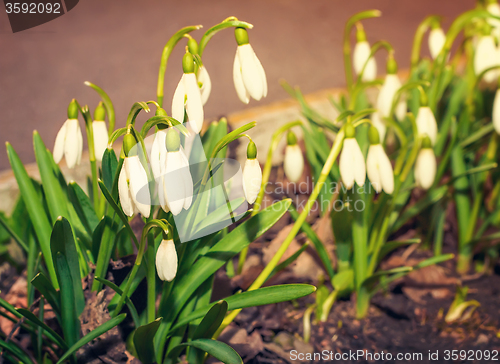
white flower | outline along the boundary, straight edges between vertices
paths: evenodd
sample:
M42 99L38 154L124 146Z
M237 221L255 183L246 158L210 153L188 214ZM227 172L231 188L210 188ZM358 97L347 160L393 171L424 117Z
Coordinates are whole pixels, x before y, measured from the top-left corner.
M340 174L344 185L346 189L351 189L354 185L354 181L360 186L364 185L366 177L366 169L364 157L360 148L355 138L352 137L344 139L342 152L341 153L339 163Z
M53 153L54 162L59 163L64 155L68 168L74 168L76 164L80 164L83 147L83 136L77 119L67 119L59 131L56 137Z
M437 57L441 51L445 43L446 37L444 32L442 28L438 27L430 30L428 41L431 56L433 59L437 58Z
M203 125L204 115L203 105L200 88L199 88L196 77L194 73L184 73L179 82L174 94L172 102L172 117L180 122L184 121L184 110L186 110L188 120L192 125L193 130L197 133L199 133Z
M430 139L433 146L436 142L437 136L438 131L435 117L431 109L427 106L421 106L418 111L416 120L417 128L419 135L427 135Z
M170 210L174 215L178 215L182 210L183 208L187 210L191 206L193 194L193 183L188 161L183 150L180 146L177 151L169 151L163 155L161 161L162 171L161 171L163 182L163 196L160 192L160 203L163 209L166 211Z
M249 204L253 204L257 197L261 187L262 179L262 171L259 162L255 157L254 159L247 159L244 166L243 173L243 188L246 199Z
M382 141L383 141L385 137L386 130L387 128L385 123L382 119L379 111L377 111L373 113L371 118L372 124L377 130L379 134L381 142Z
M124 213L129 217L134 215L134 213L140 212L144 217L148 218L150 214L150 208L151 204L147 174L138 156L138 155L125 157L118 181L119 197Z
M93 134L94 144L95 156L97 161L101 161L108 144L108 133L105 121L98 121L94 120L92 124L93 128Z
M401 88L402 84L397 74L387 74L383 84L380 90L377 100L377 107L380 112L382 117L390 117L390 114L393 101L397 91ZM406 114L407 108L406 102L402 94L401 96L395 110L396 117L400 120L403 120Z
M375 80L377 73L377 66L376 61L374 57L370 57L371 49L369 44L366 40L357 42L354 48L353 55L353 63L355 72L359 75L363 69L366 62L366 66L363 73L362 81L369 82Z
M263 97L267 97L267 82L265 72L260 61L256 55L252 47L249 43L237 46L237 48L233 68L233 79L236 91L240 99L243 103L248 104L251 97L258 101Z
M474 57L474 70L477 76L487 69L495 66L500 65L500 56L499 51L496 47L494 37L490 35L480 37L477 45ZM499 73L497 69L491 70L486 73L483 78L487 82L492 82L495 80Z
M201 98L204 106L208 100L211 90L211 80L207 71L205 67L203 66L198 69L197 78L199 84L201 84L200 90L201 94Z
M432 185L434 181L436 174L436 159L432 148L422 148L419 153L416 160L414 173L416 184L424 189L429 189Z
M153 174L155 180L159 179L162 175L161 159L163 161L167 152L165 141L166 137L166 132L163 130L159 130L155 133L155 137L151 147L150 162Z
M391 194L394 190L394 175L392 165L381 144L374 144L369 147L366 163L368 178L378 194L383 189L387 194Z
M287 145L285 150L284 165L284 171L289 181L293 182L297 182L303 174L304 168L304 160L302 151L297 143L293 145Z
M159 277L162 281L172 281L175 277L177 272L178 260L175 245L172 239L167 240L163 240L160 244L156 253L156 265L157 273Z
M495 96L493 105L492 120L495 130L499 135L500 133L500 90L497 89Z

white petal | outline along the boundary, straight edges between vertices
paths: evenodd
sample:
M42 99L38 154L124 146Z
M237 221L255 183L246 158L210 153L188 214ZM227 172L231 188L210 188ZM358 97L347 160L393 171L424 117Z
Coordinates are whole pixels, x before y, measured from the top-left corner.
M383 190L388 194L392 194L394 190L394 174L392 165L389 159L382 146L379 143L378 154L378 167L380 172L380 176Z
M183 208L187 210L191 205L193 197L193 191L194 187L193 185L192 176L189 167L189 162L185 154L183 148L182 150L182 146L179 152L181 157L184 168L181 169L182 177L185 187L185 196Z
M204 106L208 100L209 97L211 92L211 80L207 71L205 67L200 67L198 71L198 80L202 85L200 90L201 92L201 96L203 104Z
M62 160L64 154L65 138L66 138L67 126L68 121L65 121L63 124L56 137L53 152L53 157L55 162L58 163Z
M263 89L262 96L265 97L267 96L268 91L267 80L265 72L263 67L258 57L256 56L255 52L253 52L254 58L261 78Z
M184 83L186 91L187 96L186 109L189 121L195 133L199 133L202 129L204 118L203 104L202 102L200 90L197 83L196 77L194 73L184 74Z
M436 142L437 136L437 124L434 115L432 111L429 107L425 106L426 107L420 107L418 111L416 121L418 133L421 135L427 135L430 139L433 146Z
M79 154L79 127L77 119L69 119L67 122L67 126L65 142L64 147L64 152L68 168L74 168L78 161L79 155L81 152ZM81 136L81 130L80 133Z
M233 80L237 94L239 98L243 103L248 104L249 102L249 96L250 96L244 85L241 70L241 66L238 53L238 48L236 52L235 59L233 65Z
M184 121L184 117L185 101L186 92L184 84L184 73L178 84L173 96L172 103L172 117L177 120L181 123Z
M241 66L241 72L244 85L251 97L258 101L263 97L264 93L264 85L263 85L261 73L257 64L255 61L255 55L253 50L250 44L246 44L238 46L238 53Z
M144 217L148 218L150 214L151 201L148 182L148 178L145 170L138 156L132 156L125 158L128 160L127 167L127 172L129 180L129 187L131 195L135 205L139 211Z
M396 74L387 74L384 83L381 88L378 96L377 103L377 107L381 113L382 117L389 117L392 105L393 100L396 93L401 87L401 82Z
M378 110L377 112L373 113L371 118L373 127L376 127L379 133L380 141L382 142L385 138L386 130L387 128L385 123L382 119Z
M243 173L243 189L247 200L249 204L253 204L257 197L261 187L262 179L262 171L259 163L257 159L247 159L244 166Z
M347 138L349 139L344 139L342 151L340 155L339 164L339 168L342 181L346 189L348 190L352 188L354 184L354 160L353 155L351 151L352 145L353 138Z
M495 96L493 107L492 118L493 125L497 133L500 134L500 90L497 90Z
M105 121L93 121L92 126L93 124L93 132L94 142L95 156L97 161L101 161L104 153L107 147L108 141L108 133Z
M354 142L351 147L354 160L353 162L354 170L354 178L358 186L363 186L365 182L366 178L366 167L364 157L362 152L355 138L351 138Z
M429 148L425 148L420 150L415 165L415 172L414 172L416 184L424 189L429 189L432 185L434 181L436 173L436 159L433 150Z
M368 179L370 180L371 184L374 188L377 193L380 193L382 189L382 183L379 166L379 163L378 147L382 145L378 144L376 145L371 145L369 148L366 163Z
M370 44L366 41L356 43L353 54L353 61L355 72L359 75L363 69L365 67L362 79L364 82L368 82L372 81L376 78L377 72L377 67L375 59L373 57L369 58L371 51ZM366 68L365 66L366 62Z
M492 35L496 37L498 40L498 38L500 34L500 20L491 18L487 18L487 22L493 27L492 31ZM500 16L500 5L497 3L492 3L487 5L487 11L496 16Z
M442 49L445 43L446 37L444 32L442 28L438 28L432 29L429 34L428 42L431 55L432 58L434 59L438 56Z
M128 182L125 163L126 163L126 158L120 172L118 183L119 197L123 212L129 217L133 216L134 212L134 204L132 200L128 186Z
M156 180L160 178L162 174L160 161L161 159L161 155L167 153L165 142L166 137L166 133L162 130L158 130L155 135L155 137L151 148L150 161L151 166L154 178Z
M179 151L175 152L168 152L166 157L164 181L164 191L167 204L173 215L178 215L184 206L186 195L186 184L184 180L184 174L182 170L185 166Z
M400 121L404 120L405 116L406 118L407 110L407 104L405 95L401 95L400 98L400 100L396 106L395 112L396 118Z
M298 182L303 173L304 169L304 160L302 152L298 144L293 145L287 145L285 152L284 163L284 170L285 174L289 180L289 181L294 182Z
M160 279L164 281L172 281L175 277L177 272L178 260L174 242L171 240L163 240L159 246L157 251L155 260L157 272Z
M77 134L77 165L79 165L81 161L83 150L83 137L80 126L78 123Z
M482 36L479 40L477 45L475 54L474 59L474 68L476 75L478 75L485 70L489 68L499 64L499 57L498 53L493 36ZM496 76L498 72L495 69L486 73L483 78L486 82L490 82L494 81Z

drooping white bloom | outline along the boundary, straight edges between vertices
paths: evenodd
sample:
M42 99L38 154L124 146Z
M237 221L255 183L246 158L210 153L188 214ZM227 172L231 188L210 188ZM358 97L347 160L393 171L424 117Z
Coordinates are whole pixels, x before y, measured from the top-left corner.
M499 135L500 133L500 90L498 89L497 89L494 100L492 115L492 120L495 130Z
M120 172L118 183L119 197L124 213L129 217L134 215L134 213L140 212L144 217L148 218L150 214L150 210L151 202L147 175L138 155L125 157L122 168Z
M261 63L250 44L246 43L237 47L237 49L233 66L233 79L236 91L239 98L243 103L248 104L251 97L257 101L266 96L268 91L266 75Z
M175 91L172 102L172 117L181 122L184 120L184 110L186 111L188 120L192 125L193 130L198 134L201 130L203 125L204 115L203 104L200 90L195 73L184 73Z
M477 76L487 69L495 66L500 65L500 50L496 48L494 37L490 35L486 35L480 37L477 45L474 57L474 70ZM497 69L488 71L483 78L486 82L493 82L497 78L499 73Z
M432 148L422 148L419 153L416 160L415 166L414 173L416 184L424 189L429 189L432 185L435 179L437 166L436 165L436 159Z
M162 281L172 281L175 277L177 272L178 260L175 245L172 239L167 240L163 240L160 244L156 253L156 257L155 261L156 265L157 273L159 277Z
M108 134L107 127L105 121L100 121L94 120L92 124L93 128L93 134L94 144L95 156L97 161L101 161L108 144Z
M434 115L431 109L427 106L421 106L418 111L416 121L418 133L421 135L427 135L430 139L433 146L436 142L438 130L436 120Z
M380 90L377 100L377 107L380 112L382 117L390 117L390 114L393 101L397 91L401 88L402 84L397 74L387 74L383 84ZM403 95L399 99L397 106L396 105L395 113L398 120L403 120L406 114L407 108L406 101Z
M344 185L346 189L351 189L354 185L354 181L360 186L364 185L366 177L366 167L364 157L360 148L355 138L352 137L344 139L342 152L341 153L339 163L340 174Z
M63 156L65 157L67 166L71 169L75 167L75 165L80 164L83 147L83 136L77 119L67 119L59 131L56 137L53 153L54 162L58 163L62 160Z
M163 209L166 211L170 210L174 215L178 215L183 209L189 209L191 205L193 196L193 183L188 161L182 148L175 151L169 151L162 156L161 164L162 168L161 172L163 181L163 196L160 194L160 203Z
M379 111L377 111L373 113L371 118L372 124L377 130L382 141L384 140L387 127L384 121L383 121Z
M261 187L262 179L262 171L258 161L255 157L254 159L247 159L244 166L243 173L243 188L245 197L249 204L253 204L257 197Z
M444 32L442 28L438 27L430 30L428 41L431 57L434 59L438 56L442 49L445 43L446 37Z
M290 182L298 182L303 173L304 169L304 160L302 151L297 143L293 145L287 145L285 150L284 163L284 170L285 174Z
M203 66L198 68L197 79L200 86L201 97L203 105L205 105L208 100L209 97L211 92L211 80L209 75L205 67Z
M383 190L388 194L392 194L394 190L394 175L392 165L381 144L374 144L369 147L366 163L367 171L367 175L376 192L379 193Z
M375 80L377 73L377 66L376 61L374 57L370 57L371 49L369 44L366 40L357 42L354 48L353 55L353 63L355 72L359 75L363 69L365 67L363 74L362 81L369 82ZM365 66L366 62L366 68Z

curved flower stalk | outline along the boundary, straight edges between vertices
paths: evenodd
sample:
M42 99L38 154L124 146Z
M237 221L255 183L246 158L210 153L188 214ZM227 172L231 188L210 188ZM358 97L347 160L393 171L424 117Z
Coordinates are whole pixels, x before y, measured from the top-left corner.
M357 23L357 32L356 34L357 42L354 48L353 55L353 62L354 70L358 76L363 72L362 77L362 81L369 82L375 80L377 73L377 66L376 61L374 57L370 57L371 53L371 48L367 40L365 31L360 23Z
M304 169L304 160L302 152L297 142L297 138L295 134L291 131L287 135L287 145L285 150L284 165L284 171L287 178L292 182L298 182L303 173Z
M249 204L253 204L258 196L261 187L262 179L262 171L259 163L257 159L257 149L255 143L252 141L250 141L247 148L247 159L244 166L243 173L243 188L245 197Z
M192 53L186 52L183 58L183 75L180 80L174 94L172 102L172 117L182 123L184 119L184 111L186 111L188 120L192 125L193 129L196 133L200 132L203 125L204 115L201 93L195 73L194 74L195 65Z
M163 239L160 244L158 248L156 253L156 257L155 261L157 273L159 277L162 281L166 281L170 282L174 279L177 273L178 263L178 258L175 246L171 232L169 230L169 234L163 233Z
M101 162L104 153L107 147L108 143L108 132L107 127L105 121L106 110L103 103L100 101L94 113L94 119L92 123L94 142L95 153L95 157L97 161Z
M494 37L491 35L484 35L479 38L475 52L474 59L474 70L476 75L480 75L484 71L491 67L500 66L500 50L496 46ZM499 73L498 70L491 70L486 72L483 78L486 82L493 82L497 78Z
M394 172L390 161L383 147L380 143L380 138L377 129L373 126L371 126L368 134L370 143L366 163L368 180L369 179L376 192L379 193L383 190L388 194L392 194L394 191Z
M163 195L160 191L160 204L165 211L171 211L173 215L178 215L184 209L189 209L191 205L193 196L193 182L189 167L189 163L180 144L180 138L178 132L173 128L169 128L166 134L165 142L167 152L163 155L160 162L161 170L162 185L163 189L161 188Z
M340 155L339 166L341 178L344 185L347 190L351 189L356 181L359 187L364 185L366 177L366 167L364 157L358 143L355 138L355 127L351 124L347 124L345 128L345 138L343 142L343 147Z
M432 146L436 143L438 131L436 120L434 115L430 107L426 106L420 106L418 110L416 121L417 129L419 135L427 135L430 139Z
M249 43L248 34L245 28L235 28L235 34L236 40L238 45L233 66L233 79L236 91L239 98L243 103L248 104L250 100L250 97L258 101L263 97L266 97L268 90L266 76L265 72L260 61L256 55L252 47Z
M83 148L83 138L80 126L78 120L78 106L74 98L68 106L68 118L63 125L57 134L54 146L53 155L54 161L58 164L62 159L64 155L68 168L72 169L78 164L80 164Z
M439 54L443 48L446 40L446 36L443 30L438 22L434 22L431 29L429 33L428 43L430 52L432 59L436 59Z
M416 184L420 187L424 189L429 189L432 185L434 181L436 174L437 166L436 162L436 158L433 150L430 138L427 135L423 140L421 149L416 159L414 172Z
M123 149L125 156L122 168L119 175L118 184L119 199L125 214L130 217L139 212L145 217L149 218L151 204L147 174L137 154L133 155L133 149L137 143L135 138L132 134L128 133L124 136Z
M500 135L500 88L498 88L496 92L493 105L492 118L492 122L496 132Z

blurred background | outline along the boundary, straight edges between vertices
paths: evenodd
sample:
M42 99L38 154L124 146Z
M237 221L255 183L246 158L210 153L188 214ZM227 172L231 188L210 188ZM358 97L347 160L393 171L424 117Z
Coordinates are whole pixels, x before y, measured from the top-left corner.
M66 118L67 105L73 97L83 104L88 104L93 111L99 100L97 93L82 83L88 80L100 86L108 93L115 105L118 127L123 126L130 108L135 101L156 100L156 85L160 58L163 47L173 33L184 26L202 24L205 30L231 15L255 25L249 33L250 42L266 70L269 89L268 97L260 102L251 101L247 106L240 102L234 89L232 71L236 44L233 30L222 31L213 38L206 49L203 60L212 80L212 93L205 107L205 117L209 120L248 108L265 105L289 97L279 84L280 78L299 87L306 93L344 85L342 46L343 27L348 18L359 11L377 8L382 11L382 18L363 21L370 44L381 39L389 41L397 49L395 54L401 70L408 67L413 36L418 25L425 16L435 13L444 16L443 26L446 32L452 19L475 4L474 0L306 0L259 0L245 1L223 0L200 1L148 0L84 0L64 16L32 29L12 34L2 2L0 6L0 142L0 170L8 169L9 165L3 142L10 141L25 163L33 162L32 133L34 129L39 131L48 148L52 149L57 132ZM173 52L166 73L164 107L170 115L171 98L182 73L181 58L184 51L182 45ZM379 74L385 72L385 55L382 51L378 60ZM203 33L199 30L191 33L198 41ZM426 38L422 52L428 54Z

